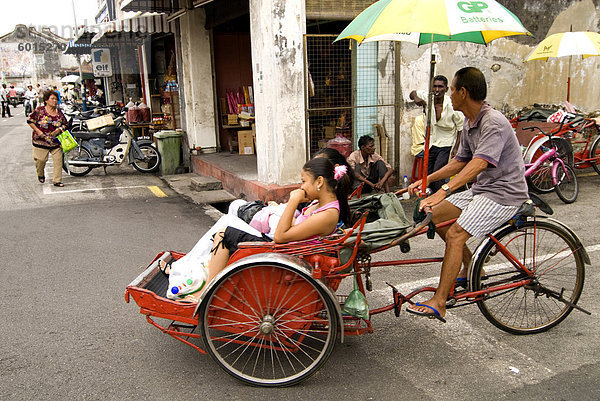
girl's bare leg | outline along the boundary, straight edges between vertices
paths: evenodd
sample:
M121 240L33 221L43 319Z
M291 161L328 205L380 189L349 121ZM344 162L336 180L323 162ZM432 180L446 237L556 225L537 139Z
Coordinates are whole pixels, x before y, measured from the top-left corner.
M205 285L201 292L199 291L184 298L189 301L191 297L198 301L204 291L208 286L208 285L217 274L225 268L229 259L229 250L223 246L222 241L223 241L225 229L223 229L215 233L213 243L213 248L211 252L211 257L208 263L208 272Z

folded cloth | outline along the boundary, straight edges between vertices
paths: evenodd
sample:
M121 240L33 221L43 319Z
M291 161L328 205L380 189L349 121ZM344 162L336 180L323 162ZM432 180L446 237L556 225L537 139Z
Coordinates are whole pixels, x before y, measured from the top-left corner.
M413 219L415 223L418 223L422 221L426 218L426 212L418 209L423 198L420 199L418 199L418 200L413 213ZM433 239L435 236L435 232L436 228L434 223L431 221L428 226L427 237L429 239Z

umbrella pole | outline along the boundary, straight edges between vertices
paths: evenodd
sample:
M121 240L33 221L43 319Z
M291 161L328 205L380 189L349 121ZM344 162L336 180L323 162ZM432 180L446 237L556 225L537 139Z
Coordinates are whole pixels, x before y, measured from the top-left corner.
M568 74L567 85L567 96L566 98L567 102L570 102L570 95L571 77L570 75L571 69L572 56L569 56Z
M429 92L427 105L426 122L427 122L426 127L424 147L423 166L422 171L421 196L423 197L426 195L427 181L428 161L429 157L429 150L431 127L431 119L433 103L433 80L435 72L435 66L436 62L435 57L431 50L430 78L429 81ZM433 45L431 43L431 48Z

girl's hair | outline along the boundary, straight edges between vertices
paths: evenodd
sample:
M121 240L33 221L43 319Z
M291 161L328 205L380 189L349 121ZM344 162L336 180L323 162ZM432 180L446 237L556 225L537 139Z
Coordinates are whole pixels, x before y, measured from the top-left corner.
M354 172L347 161L346 157L343 156L340 152L335 149L331 148L325 148L321 149L313 155L313 158L317 158L322 157L326 158L331 161L335 165L346 166L347 170L347 174L349 177L351 183L353 183L355 177Z
M346 226L350 226L350 216L348 203L347 199L352 182L351 182L348 174L344 174L339 181L334 179L334 165L328 158L318 157L319 158L314 158L305 163L303 170L312 175L315 179L322 175L327 184L336 195L340 208L340 219Z

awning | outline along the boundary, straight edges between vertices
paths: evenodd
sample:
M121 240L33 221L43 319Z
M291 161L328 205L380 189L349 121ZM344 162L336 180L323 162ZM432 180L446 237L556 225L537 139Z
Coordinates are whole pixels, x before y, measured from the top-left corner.
M179 0L124 0L121 4L121 10L128 12L134 11L166 13L169 14L179 10Z
M144 15L131 18L112 21L98 25L99 31L91 40L91 44L95 47L100 47L112 44L134 44L139 43L148 35L156 33L173 33L175 30L174 24L167 21L167 16L163 14L158 15Z
M87 26L83 27L78 36L69 42L65 51L63 52L66 54L80 55L85 54L90 54L92 46L91 45L91 41L97 32L92 32L87 29Z

